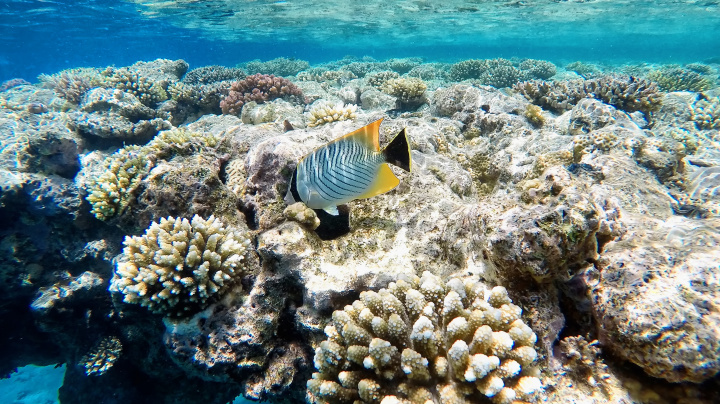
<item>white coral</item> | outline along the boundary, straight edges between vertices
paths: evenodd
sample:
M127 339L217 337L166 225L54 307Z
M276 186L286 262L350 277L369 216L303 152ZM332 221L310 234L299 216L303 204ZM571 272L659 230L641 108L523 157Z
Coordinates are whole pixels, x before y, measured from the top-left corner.
M172 315L181 315L191 310L204 308L214 296L221 294L237 281L242 273L242 265L250 249L250 240L247 233L227 228L212 215L207 221L196 215L191 222L184 218L165 217L158 223L152 223L143 236L126 237L124 251L117 263L111 289L123 293L125 302L137 304L147 307L152 311Z
M314 127L328 123L347 120L356 118L357 105L340 103L334 104L326 102L319 102L311 109L309 113L307 126Z

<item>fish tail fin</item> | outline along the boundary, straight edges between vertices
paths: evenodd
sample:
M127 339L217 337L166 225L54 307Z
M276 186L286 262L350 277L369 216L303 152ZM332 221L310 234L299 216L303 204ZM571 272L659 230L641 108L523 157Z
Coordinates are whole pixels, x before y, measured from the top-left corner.
M391 142L382 150L382 154L384 155L386 162L397 166L408 172L411 172L411 157L409 140L406 133L406 128L399 132Z

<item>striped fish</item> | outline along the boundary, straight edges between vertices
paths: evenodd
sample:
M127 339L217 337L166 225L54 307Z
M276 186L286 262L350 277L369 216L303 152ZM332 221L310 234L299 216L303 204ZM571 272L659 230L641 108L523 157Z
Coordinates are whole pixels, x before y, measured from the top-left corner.
M302 159L294 170L285 200L288 204L302 202L312 209L321 209L332 215L338 215L337 206L358 199L368 198L388 192L399 184L399 180L393 173L387 163L393 164L407 171L411 171L411 160L409 143L405 129L399 132L391 142L383 149L379 148L379 133L380 119L359 129L320 147Z

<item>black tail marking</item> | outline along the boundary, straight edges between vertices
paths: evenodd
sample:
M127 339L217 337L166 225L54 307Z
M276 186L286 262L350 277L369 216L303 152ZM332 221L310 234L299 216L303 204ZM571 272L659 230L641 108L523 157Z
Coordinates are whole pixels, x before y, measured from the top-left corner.
M406 133L406 129L402 129L395 137L382 151L386 161L401 168L406 171L411 172L411 157L409 140Z

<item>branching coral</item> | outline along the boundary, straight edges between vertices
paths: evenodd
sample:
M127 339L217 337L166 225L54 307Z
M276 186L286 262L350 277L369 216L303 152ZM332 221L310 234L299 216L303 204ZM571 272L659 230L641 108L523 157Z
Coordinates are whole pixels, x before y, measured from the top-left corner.
M111 283L111 290L122 292L125 302L142 305L154 312L172 316L187 315L206 307L240 280L246 255L250 253L250 238L247 232L225 227L221 221L212 216L206 220L195 214L191 222L184 218L162 218L159 223L153 222L142 236L125 237L125 248L116 265L115 275Z
M307 127L316 127L328 123L347 120L356 118L357 105L339 103L335 104L324 102L318 102L309 112Z
M454 81L460 81L470 79L479 79L481 76L488 68L487 62L484 60L470 59L472 60L465 60L452 65L449 71L449 78Z
M85 373L89 376L99 376L103 374L113 367L115 363L120 357L122 350L122 345L120 341L117 337L105 337L89 352L82 357L79 364L85 368Z
M232 84L228 96L219 103L224 114L239 115L244 104L251 101L255 101L259 104L273 99L287 97L294 97L301 98L302 94L301 90L289 80L271 75L255 74Z
M544 80L548 79L556 74L557 70L556 66L552 63L548 61L531 59L527 59L522 61L519 65L519 69L527 74L531 78L536 79L540 79Z
M126 146L107 158L103 172L98 178L90 182L86 198L92 207L91 211L95 217L101 220L106 220L124 211L131 201L132 195L154 164L153 159L148 157L147 152L138 146Z
M166 90L168 83L164 82L154 82L136 72L132 71L128 68L124 68L116 69L111 67L102 72L102 75L106 77L106 81L109 86L124 91L131 93L137 97L142 103L148 106L152 106L169 98Z
M653 112L660 107L662 96L658 89L656 84L643 79L639 79L631 76L623 77L604 76L599 78L588 80L575 80L554 82L550 83L542 81L527 81L515 85L514 89L522 94L532 103L556 112L563 112L570 109L582 99L587 97L594 98L628 112L641 111L645 113Z
M535 334L521 319L521 309L513 304L502 286L485 291L483 284L451 278L447 283L426 271L422 277L390 284L388 289L361 293L360 300L333 314L333 322L324 329L328 337L316 350L315 365L318 370L307 384L311 400L321 403L414 403L439 402L451 403L478 402L482 396L491 397L497 403L510 403L516 400L531 401L542 388L540 380L530 374L537 354L533 346L537 340Z
M692 107L692 119L695 123L698 129L720 129L720 97L713 97L715 98L702 99L695 102Z
M90 76L79 74L74 74L66 72L61 72L60 74L44 78L44 84L52 88L57 95L75 104L79 104L83 96L89 89L98 84L96 80L92 80Z
M399 74L393 71L381 71L383 72L378 72L367 76L367 83L372 86L380 90L388 80L399 78Z
M247 62L244 66L250 74L270 74L278 76L291 76L309 68L310 66L308 62L304 60L281 57L264 62L257 60Z
M198 68L191 70L183 77L182 82L186 84L195 85L201 85L224 81L235 81L240 80L246 77L246 73L240 68L232 68L216 65L211 65Z
M697 92L704 91L712 87L713 84L711 80L696 72L678 67L668 67L650 72L647 77L658 84L663 91L692 91Z
M396 96L402 107L407 108L416 107L426 102L425 93L427 86L421 79L415 78L397 78L395 79L391 79L385 82L382 87L382 91L389 95Z

